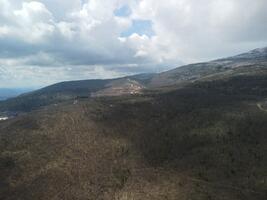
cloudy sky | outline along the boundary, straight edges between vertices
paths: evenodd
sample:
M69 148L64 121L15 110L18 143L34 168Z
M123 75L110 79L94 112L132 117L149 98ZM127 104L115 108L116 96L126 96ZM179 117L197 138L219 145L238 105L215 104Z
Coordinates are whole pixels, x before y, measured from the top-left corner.
M0 0L0 87L39 87L65 80L118 77L130 74L161 71L176 67L186 63L199 62L240 53L255 48L267 46L267 0L150 0L41 0L37 1L25 0Z

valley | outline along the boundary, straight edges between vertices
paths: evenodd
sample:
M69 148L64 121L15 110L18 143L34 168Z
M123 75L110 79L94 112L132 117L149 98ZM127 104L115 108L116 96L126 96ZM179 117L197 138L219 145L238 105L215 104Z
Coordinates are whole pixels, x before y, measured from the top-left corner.
M140 75L108 80L91 80L59 83L0 103L0 110L22 113L11 119L0 122L0 198L9 200L24 199L58 200L63 199L94 199L113 200L135 199L160 200L164 199L175 200L265 200L267 196L267 136L267 114L266 109L267 87L267 48L233 57L205 63L193 64L158 74Z

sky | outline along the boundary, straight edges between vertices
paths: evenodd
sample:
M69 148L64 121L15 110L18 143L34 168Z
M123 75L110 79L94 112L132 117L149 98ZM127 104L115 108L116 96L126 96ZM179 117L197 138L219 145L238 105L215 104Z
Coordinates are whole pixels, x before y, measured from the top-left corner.
M257 48L267 46L267 0L261 0L136 0L42 0L38 1L24 0L0 0L0 88L14 88L31 87L36 88L63 81L86 79L111 78L141 73L159 72L174 68L189 63L200 62L233 55Z

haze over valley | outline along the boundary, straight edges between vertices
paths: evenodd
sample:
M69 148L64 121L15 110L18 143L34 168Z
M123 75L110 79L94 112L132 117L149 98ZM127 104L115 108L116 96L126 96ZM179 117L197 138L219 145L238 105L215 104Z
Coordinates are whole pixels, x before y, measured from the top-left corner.
M15 97L19 95L33 90L34 89L12 89L4 88L0 88L0 101L5 100L10 98Z

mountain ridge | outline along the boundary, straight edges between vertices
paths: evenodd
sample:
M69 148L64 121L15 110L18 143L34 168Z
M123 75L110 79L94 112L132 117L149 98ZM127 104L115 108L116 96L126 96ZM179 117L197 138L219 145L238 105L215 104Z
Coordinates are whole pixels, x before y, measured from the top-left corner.
M196 82L196 81L218 79L228 77L248 74L267 73L266 62L267 64L267 47L255 49L249 52L226 58L214 60L209 62L191 64L183 66L164 72L157 74L141 74L113 79L79 80L81 81L68 81L55 84L41 89L0 103L0 110L4 111L7 110L15 111L16 110L27 111L51 104L58 103L68 100L72 100L80 96L86 97L109 96L128 95L141 94L147 91L152 90L164 91L167 88L174 88L181 87ZM118 87L117 83L122 83L122 85ZM117 88L113 88L115 84Z

